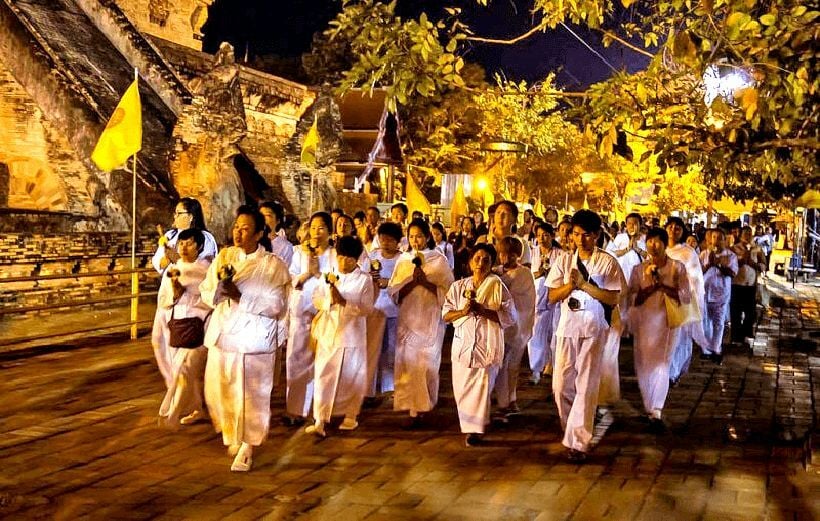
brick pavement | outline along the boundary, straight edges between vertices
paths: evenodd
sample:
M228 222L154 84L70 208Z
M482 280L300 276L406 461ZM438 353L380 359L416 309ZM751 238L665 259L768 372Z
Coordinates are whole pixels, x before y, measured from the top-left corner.
M362 414L360 429L346 434L334 430L322 441L277 422L284 403L281 388L274 393L274 423L269 441L255 453L254 470L245 476L229 473L230 459L207 423L173 430L157 428L155 417L163 387L146 340L2 361L0 424L0 517L27 519L38 517L112 519L373 519L513 519L725 519L750 520L811 519L820 516L820 473L817 466L804 466L804 438L815 425L819 386L817 336L820 324L815 288L793 293L772 282L783 300L761 320L753 352L730 349L722 367L695 359L690 373L671 391L665 412L670 431L662 436L647 434L639 420L640 400L628 345L621 355L623 399L614 409L615 423L599 425L600 443L584 466L565 463L557 418L547 385L524 386L519 401L525 413L509 426L489 432L486 446L466 450L458 431L448 365L444 365L440 405L417 431L402 430L403 417L391 411L389 401Z

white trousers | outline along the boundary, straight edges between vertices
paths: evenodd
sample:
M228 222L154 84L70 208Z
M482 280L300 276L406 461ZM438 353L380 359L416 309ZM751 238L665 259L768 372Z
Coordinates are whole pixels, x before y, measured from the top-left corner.
M605 344L602 355L601 373L598 402L603 405L613 405L620 400L619 357L619 353L621 338L621 333L618 329L610 327L606 335Z
M706 344L702 346L702 351L707 354L721 354L724 331L724 327L729 307L728 299L726 302L707 302L706 307L706 312L703 323L704 333L706 340Z
M314 374L314 354L310 347L310 340L312 316L291 315L286 355L286 410L289 415L307 417L310 412L313 396Z
M205 379L205 397L216 432L221 432L225 446L236 445L244 442L254 446L260 445L267 437L270 421L270 399L273 382L274 353L258 354L246 354L222 351L212 347L208 352Z
M470 368L461 364L456 360L452 361L452 378L454 395L456 402L461 432L466 434L477 433L484 433L486 426L490 421L490 398L496 378L499 372L499 366L493 366L486 368Z
M315 375L313 409L314 419L327 423L333 415L358 416L367 387L366 374L366 350L364 345L354 347L338 347L330 351L320 350L317 354L315 362Z
M515 345L505 344L504 358L495 383L495 392L497 403L500 408L505 408L517 400L517 388L521 367L522 358L527 348L526 344L517 346Z
M685 325L679 329L678 340L673 350L670 362L669 376L671 380L677 380L687 373L691 360L693 348L693 331L695 324L691 323Z
M671 330L664 327L648 328L636 327L634 338L634 364L645 411L649 414L663 409L669 391L670 363L674 347L677 343L678 335L678 329Z
M608 327L595 337L572 338L568 337L556 337L556 358L553 379L553 387L556 403L564 434L562 442L565 447L586 452L592 439L594 418L599 390L602 355Z
M171 356L170 374L171 380L159 410L159 416L169 425L175 425L181 418L195 411L203 411L204 387L204 376L208 350L204 346L195 349L169 348Z

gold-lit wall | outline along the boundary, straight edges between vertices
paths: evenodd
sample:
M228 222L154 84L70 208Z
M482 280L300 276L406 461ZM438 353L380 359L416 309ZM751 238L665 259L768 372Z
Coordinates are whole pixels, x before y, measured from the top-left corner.
M209 6L213 0L116 0L117 4L141 32L149 34L198 50L202 50L202 27L207 19Z

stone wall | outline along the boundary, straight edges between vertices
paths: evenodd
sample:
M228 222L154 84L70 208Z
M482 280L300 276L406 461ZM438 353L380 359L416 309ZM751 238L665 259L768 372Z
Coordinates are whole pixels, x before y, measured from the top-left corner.
M130 235L126 233L88 233L54 234L6 233L0 236L0 308L13 308L46 305L56 306L60 304L115 295L130 294L130 275L107 274L116 271L130 269ZM137 267L150 267L150 259L156 247L156 236L145 235L138 238L137 247ZM20 282L2 282L7 278L75 274L102 273L107 275ZM159 276L155 271L139 274L141 291L154 291L158 288ZM0 322L6 317L21 315L0 315Z
M143 32L198 50L202 48L202 27L207 20L208 8L214 0L116 0L116 2L134 24Z

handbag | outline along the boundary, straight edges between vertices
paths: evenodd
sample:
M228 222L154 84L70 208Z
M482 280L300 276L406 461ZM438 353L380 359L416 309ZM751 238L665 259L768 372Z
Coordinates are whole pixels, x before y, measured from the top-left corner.
M664 295L665 307L666 307L667 325L670 329L678 328L691 321L691 317L695 315L691 311L692 303L684 304L679 303L667 295Z
M174 318L175 305L173 306L171 317L168 322L168 326L170 334L169 345L175 348L187 348L185 349L197 348L203 345L205 331L204 324L204 320L197 317L192 317L177 319Z

